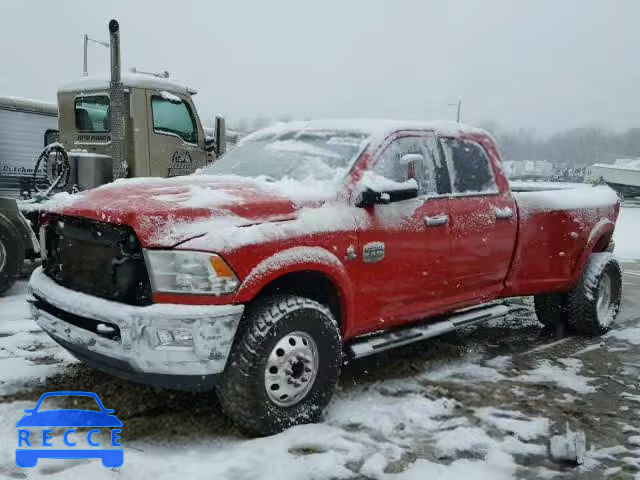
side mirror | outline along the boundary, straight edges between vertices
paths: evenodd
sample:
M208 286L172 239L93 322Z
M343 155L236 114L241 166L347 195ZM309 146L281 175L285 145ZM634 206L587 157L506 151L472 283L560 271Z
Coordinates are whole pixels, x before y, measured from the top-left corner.
M400 159L400 164L407 167L407 179L416 179L418 175L418 172L422 172L425 161L423 155L414 153L410 153L408 154L404 154Z
M222 156L226 151L226 130L225 121L224 117L218 116L215 119L215 141L217 153L218 157Z
M215 138L207 137L205 140L205 150L208 152L215 152L216 150L216 142Z
M369 208L377 204L388 204L418 197L418 188L415 180L411 180L402 185L402 188L387 189L378 191L368 187L361 193L359 199L356 204L358 207Z

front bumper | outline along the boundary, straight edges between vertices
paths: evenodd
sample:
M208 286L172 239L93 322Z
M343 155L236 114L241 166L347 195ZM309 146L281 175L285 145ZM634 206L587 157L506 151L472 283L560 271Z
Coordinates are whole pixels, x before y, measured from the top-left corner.
M195 383L200 379L206 384L206 378L221 373L224 369L237 327L244 310L244 305L200 306L162 304L140 307L117 303L70 290L59 285L44 274L41 267L33 272L30 282L30 300L32 317L44 331L78 358L101 370L134 380L152 380L145 383L174 384L178 385ZM158 329L170 329L191 330L193 341L191 346L169 346L159 345Z

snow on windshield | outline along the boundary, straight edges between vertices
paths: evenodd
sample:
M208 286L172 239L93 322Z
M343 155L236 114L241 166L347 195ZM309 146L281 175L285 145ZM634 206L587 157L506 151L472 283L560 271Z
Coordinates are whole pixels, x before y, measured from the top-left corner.
M254 135L252 141L243 143L223 156L211 166L202 170L201 174L212 175L223 175L232 174L247 177L264 177L274 181L286 179L301 181L310 180L337 181L342 179L367 143L368 137L365 133L350 131L320 130L304 130L275 133L267 130L264 135Z

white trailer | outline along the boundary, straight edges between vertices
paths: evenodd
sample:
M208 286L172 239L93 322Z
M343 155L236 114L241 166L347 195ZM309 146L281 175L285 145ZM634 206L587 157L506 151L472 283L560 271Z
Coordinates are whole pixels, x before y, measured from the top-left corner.
M13 97L0 97L0 196L6 197L17 198L21 196L22 192L30 190L32 185L35 162L44 147L56 139L58 127L58 111L57 104Z
M614 164L595 164L587 168L586 180L594 183L601 182L605 183L625 197L629 198L640 197L640 158L632 158L628 159L617 159Z

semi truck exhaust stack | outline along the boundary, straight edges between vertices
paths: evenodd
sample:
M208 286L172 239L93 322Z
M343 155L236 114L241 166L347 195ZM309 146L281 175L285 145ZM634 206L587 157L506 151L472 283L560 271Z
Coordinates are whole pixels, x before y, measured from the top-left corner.
M120 38L119 25L117 20L113 19L109 21L111 73L109 94L110 92L110 113L112 169L113 179L123 178L127 177L128 169L128 165L126 155L126 121L128 106L125 101L125 93L121 78Z

